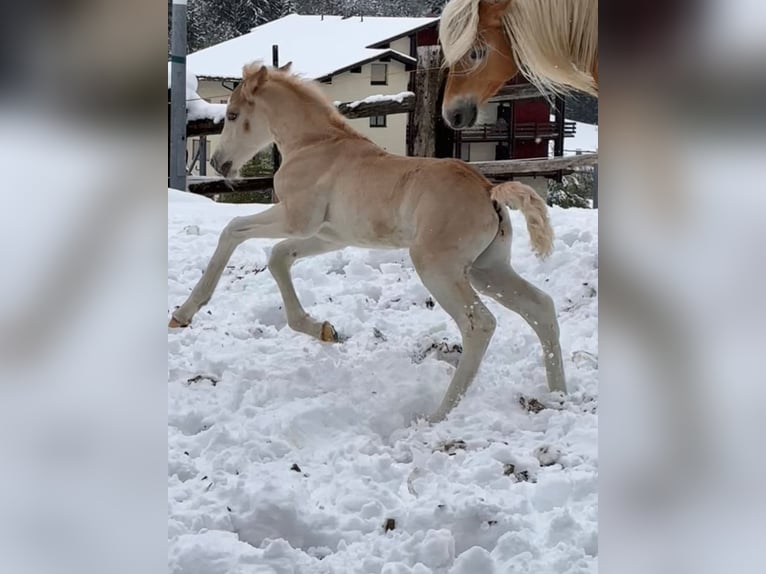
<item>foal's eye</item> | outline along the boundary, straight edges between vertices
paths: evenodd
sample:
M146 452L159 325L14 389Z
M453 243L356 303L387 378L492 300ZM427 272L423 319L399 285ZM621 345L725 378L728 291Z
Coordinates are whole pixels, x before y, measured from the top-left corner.
M486 54L486 49L483 47L477 47L470 50L468 56L471 61L475 62L483 60Z
M227 113L226 117L228 121L235 121L238 117L239 114L235 112L231 112Z

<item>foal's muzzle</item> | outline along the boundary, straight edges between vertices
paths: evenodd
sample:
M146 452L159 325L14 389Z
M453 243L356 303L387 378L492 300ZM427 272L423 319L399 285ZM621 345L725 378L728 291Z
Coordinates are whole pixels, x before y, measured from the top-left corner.
M478 106L473 100L458 100L449 106L443 108L443 117L446 122L452 129L459 130L468 128L473 126L476 122L478 114Z

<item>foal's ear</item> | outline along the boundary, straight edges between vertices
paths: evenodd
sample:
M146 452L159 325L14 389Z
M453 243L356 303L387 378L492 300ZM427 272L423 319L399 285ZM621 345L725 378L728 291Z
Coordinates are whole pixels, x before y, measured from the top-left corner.
M247 101L252 101L255 92L267 82L269 76L269 72L267 66L259 64L251 64L243 67L243 72L242 93Z
M279 71L282 72L288 73L292 70L291 69L293 62L291 61L278 68Z
M502 25L502 18L513 0L481 0L479 5L480 9L480 22L491 27L498 27Z

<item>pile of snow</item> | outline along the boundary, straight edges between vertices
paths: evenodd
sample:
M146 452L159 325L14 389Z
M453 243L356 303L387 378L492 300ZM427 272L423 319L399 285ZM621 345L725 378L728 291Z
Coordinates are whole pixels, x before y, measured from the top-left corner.
M226 104L213 104L209 103L199 96L197 92L198 88L198 82L197 75L187 67L186 72L186 99L187 121L209 119L217 123L224 121L226 110ZM168 61L168 90L171 86L171 63Z
M512 572L576 573L597 571L597 215L596 211L551 209L551 220L557 235L552 257L542 262L533 256L522 217L513 211L515 269L555 297L570 394L564 401L547 393L540 346L525 322L493 301L487 303L498 319L498 328L474 385L446 421L430 427L413 419L436 408L450 379L454 354L442 352L460 341L456 327L438 305L433 308L406 252L351 249L303 260L294 267L295 286L306 309L316 318L331 321L348 340L340 345L325 345L288 329L276 283L265 268L274 240L252 240L239 247L225 271L217 292L188 329L168 333L169 423L168 433L169 571L176 574L227 572L326 574L502 574ZM220 204L169 189L168 254L168 311L182 303L208 263L221 230L232 217L261 211L265 206ZM538 399L546 409L522 408L521 400Z
M351 109L355 108L362 104L393 102L402 103L406 97L414 97L415 93L408 91L390 95L372 95L360 100L353 101L346 106ZM335 105L339 105L337 101Z

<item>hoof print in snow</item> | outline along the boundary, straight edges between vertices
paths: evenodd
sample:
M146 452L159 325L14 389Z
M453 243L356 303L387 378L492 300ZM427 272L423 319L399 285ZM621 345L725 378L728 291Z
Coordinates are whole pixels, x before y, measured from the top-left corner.
M194 235L199 236L200 234L200 230L199 226L195 225L188 225L184 227L183 231L188 235Z
M598 368L598 357L595 355L586 351L580 350L572 353L572 361L576 366L581 368L583 367Z
M457 439L459 440L449 441L441 444L436 450L446 453L450 456L454 456L459 450L466 450L466 444L463 440Z
M378 329L377 328L373 328L373 335L375 338L380 340L384 342L387 341L387 337Z
M293 471L300 473L302 472L301 468L296 464L298 463L294 463L291 467L290 470Z
M522 396L519 398L519 402L522 408L528 412L536 414L546 409L546 406L544 405L538 400L534 398L527 399L526 397Z
M434 309L435 305L435 304L434 300L430 297L428 297L425 302L425 304L426 308L430 309Z
M455 343L450 344L445 340L438 342L433 341L428 344L423 344L413 357L413 362L420 364L429 356L434 354L436 359L442 361L447 362L456 368L463 350L462 345Z
M197 383L204 381L209 381L212 386L216 386L220 379L212 375L197 375L186 380L189 385Z
M543 445L535 449L534 455L538 460L541 466L546 467L557 463L562 455L562 451L558 447L550 445Z
M504 464L503 471L504 476L513 476L517 482L535 482L534 478L531 477L528 470L517 470L514 464Z
M385 522L383 528L384 528L384 532L388 532L394 530L396 525L395 521L396 520L392 518L388 518Z

